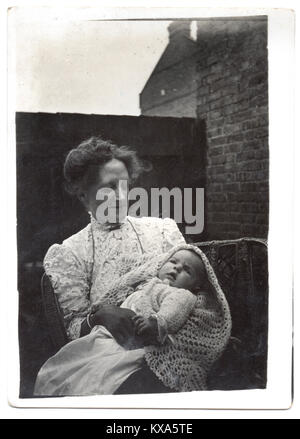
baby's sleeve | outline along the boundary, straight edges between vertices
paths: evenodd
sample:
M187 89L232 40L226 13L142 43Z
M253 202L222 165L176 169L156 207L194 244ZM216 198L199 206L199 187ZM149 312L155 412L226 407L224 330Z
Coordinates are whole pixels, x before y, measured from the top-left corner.
M166 326L166 330L168 334L174 334L184 325L193 309L195 305L197 300L196 296L189 291L188 290L171 287L167 287L173 290L161 300L159 311L157 313L158 321L164 321Z
M65 328L69 339L75 339L80 337L81 325L84 319L90 310L90 305L89 294L90 290L87 273L84 265L69 247L63 244L62 245L54 244L48 251L44 259L44 268L51 281L52 286L56 295L63 315Z

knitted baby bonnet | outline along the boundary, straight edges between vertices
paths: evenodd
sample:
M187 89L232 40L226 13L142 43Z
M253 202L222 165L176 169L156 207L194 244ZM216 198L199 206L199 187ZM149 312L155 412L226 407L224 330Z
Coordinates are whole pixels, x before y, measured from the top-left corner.
M229 306L212 267L204 253L198 247L188 244L180 244L169 251L160 261L158 269L178 251L184 249L194 251L202 260L207 274L207 278L210 291L203 291L198 294L195 307L184 326L172 337L173 342L158 346L146 346L146 361L149 367L166 386L177 391L205 390L207 375L212 365L220 356L224 350L229 339L231 331L231 319Z

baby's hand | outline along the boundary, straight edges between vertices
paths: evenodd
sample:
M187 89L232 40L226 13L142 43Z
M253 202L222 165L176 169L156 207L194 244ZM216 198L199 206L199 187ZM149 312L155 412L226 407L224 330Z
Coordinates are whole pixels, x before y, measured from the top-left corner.
M150 319L142 317L142 316L137 315L132 317L132 320L134 324L135 330L137 335L139 335L143 337L147 343L152 344L157 344L158 342L158 327L156 319Z
M149 320L149 319L142 317L144 316L137 315L132 317L132 320L134 323L135 328L137 336L138 335L142 335L146 333L147 332L151 331L152 327L152 325Z

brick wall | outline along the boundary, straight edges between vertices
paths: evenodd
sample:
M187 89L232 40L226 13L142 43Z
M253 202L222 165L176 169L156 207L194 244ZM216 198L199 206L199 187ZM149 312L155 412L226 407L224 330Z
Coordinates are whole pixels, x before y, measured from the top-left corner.
M198 35L199 53L197 69L198 92L197 97L197 117L205 119L207 130L206 179L206 219L205 228L208 239L224 239L237 238L242 236L267 237L268 229L268 83L267 44L267 21L263 20L224 20L198 21Z

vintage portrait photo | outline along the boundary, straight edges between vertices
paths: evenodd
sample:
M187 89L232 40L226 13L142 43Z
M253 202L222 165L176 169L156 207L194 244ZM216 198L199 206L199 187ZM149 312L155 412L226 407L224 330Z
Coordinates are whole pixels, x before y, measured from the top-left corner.
M200 394L207 391L212 396L221 391L224 398L239 391L267 392L269 384L269 308L272 297L269 280L270 172L269 17L267 13L220 15L174 14L155 16L92 14L78 9L74 15L50 10L33 14L25 8L13 8L10 12L10 31L15 51L16 110L14 115L16 156L19 400L32 399L36 404L57 398L57 407L67 398L127 395Z

